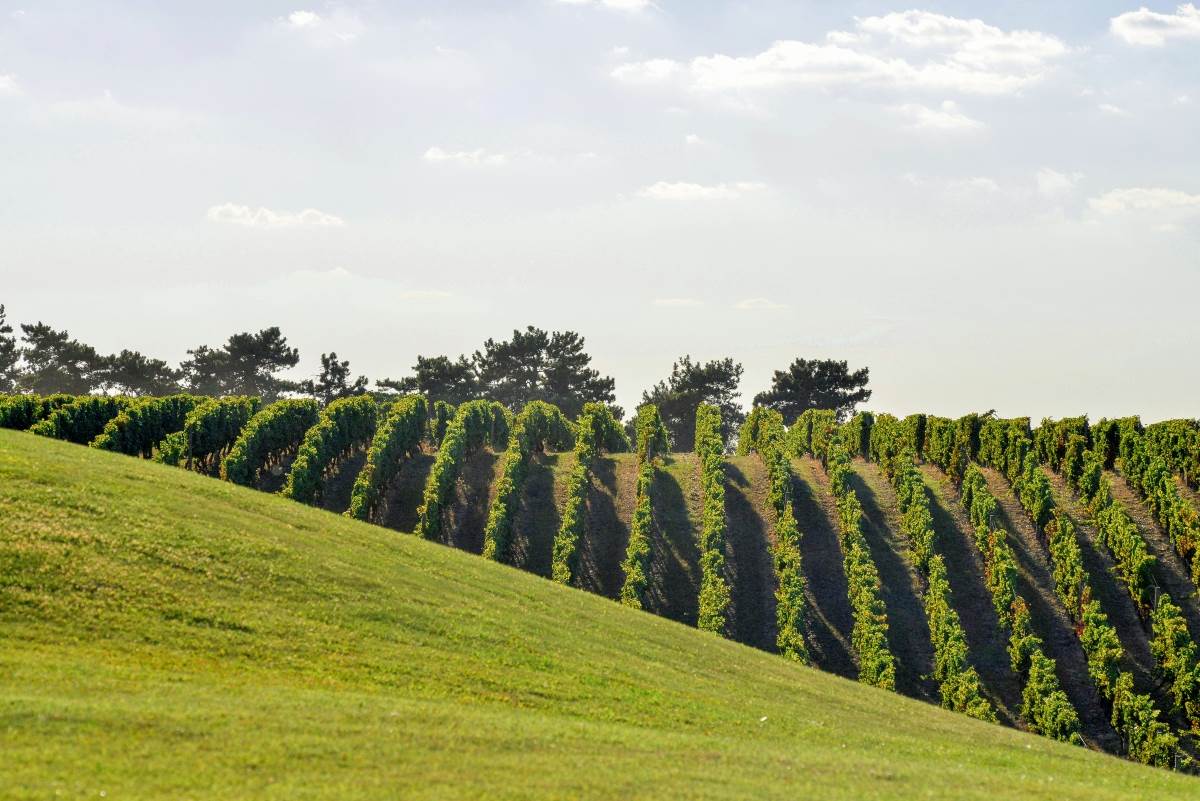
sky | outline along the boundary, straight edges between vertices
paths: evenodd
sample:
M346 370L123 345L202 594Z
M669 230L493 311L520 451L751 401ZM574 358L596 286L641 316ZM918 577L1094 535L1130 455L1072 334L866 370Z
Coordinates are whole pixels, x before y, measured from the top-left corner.
M1200 6L1155 2L927 2L919 6L798 0L461 0L325 3L0 0L0 298L13 322L47 321L106 352L129 347L173 362L234 332L278 325L303 356L296 375L312 375L330 349L372 378L406 376L417 355L460 354L526 325L579 331L627 410L685 353L702 360L731 356L745 365L745 403L796 357L842 359L871 370L872 410L956 415L993 409L1003 415L1197 417L1200 276Z

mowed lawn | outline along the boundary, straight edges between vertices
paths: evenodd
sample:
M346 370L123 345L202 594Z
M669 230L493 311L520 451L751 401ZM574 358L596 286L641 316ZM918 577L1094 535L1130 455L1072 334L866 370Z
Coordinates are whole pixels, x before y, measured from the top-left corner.
M837 678L464 553L175 469L14 432L0 431L0 798L217 799L508 798L999 799L1196 799L1200 782L978 721Z

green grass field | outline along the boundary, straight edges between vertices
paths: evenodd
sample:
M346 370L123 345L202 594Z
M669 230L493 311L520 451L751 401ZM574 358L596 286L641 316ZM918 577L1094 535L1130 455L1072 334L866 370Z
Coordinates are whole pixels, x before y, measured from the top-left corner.
M173 468L0 429L0 797L7 799L605 798L902 799L1192 799L1200 797L1200 781L969 719L887 692L877 691L461 552Z

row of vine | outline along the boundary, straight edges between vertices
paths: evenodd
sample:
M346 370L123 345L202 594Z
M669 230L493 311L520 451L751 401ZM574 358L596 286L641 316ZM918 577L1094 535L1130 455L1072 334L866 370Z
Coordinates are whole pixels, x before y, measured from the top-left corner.
M864 444L871 457L877 461L895 489L901 516L901 529L913 546L912 550L916 566L927 580L924 607L934 651L935 673L943 706L981 720L995 722L997 718L993 706L984 695L977 671L969 662L967 640L958 615L951 602L951 593L943 557L938 553L932 512L924 481L915 465L911 443L901 435L899 420L884 414L876 421L866 412L854 418L855 425L848 428L851 444Z
M719 407L703 403L697 408L695 448L699 464L702 504L702 517L699 541L701 579L698 597L698 628L727 636L727 612L731 599L731 591L725 575L726 562L725 551L727 528L725 504L725 449L722 433L722 422Z
M1085 417L1065 421L1044 421L1038 432L1049 430L1040 438L1052 445L1038 452L1058 464L1063 474L1090 509L1097 527L1098 539L1112 555L1119 575L1143 620L1150 619L1152 654L1155 658L1157 672L1167 683L1176 709L1184 713L1193 728L1200 729L1200 652L1189 633L1181 611L1166 592L1159 593L1156 604L1154 600L1157 587L1152 573L1156 561L1138 527L1126 509L1114 498L1111 481L1103 472L1105 457L1099 447L1088 448L1077 455L1091 438ZM1134 421L1121 421L1119 427L1122 468L1136 470L1140 463L1134 460L1145 456ZM1107 441L1111 428L1105 421L1096 442ZM1069 427L1071 433L1065 435L1052 433ZM1171 490L1178 491L1169 475L1167 479ZM1076 461L1079 469L1068 473Z
M888 624L887 611L881 595L881 581L863 532L863 509L850 483L852 472L850 454L836 436L836 419L833 413L809 410L803 413L789 431L787 444L790 452L795 455L806 453L820 459L825 466L838 511L838 525L853 620L852 644L858 658L859 680L864 683L891 690L895 689L895 659L887 643Z
M774 541L772 551L776 582L776 645L779 652L788 658L807 664L811 661L805 638L807 626L806 619L805 579L803 574L800 548L801 534L794 515L792 473L786 445L786 432L782 416L778 411L756 406L744 424L739 437L738 454L756 452L765 465L769 481L768 500L775 514Z
M502 562L509 562L515 516L530 463L535 453L543 451L548 447L558 451L572 448L575 436L572 424L556 406L542 401L529 402L514 421L503 458L496 494L490 508L484 534L483 556Z
M587 496L593 464L603 451L623 451L629 449L629 442L608 406L598 403L585 404L577 423L574 452L574 464L568 477L565 502L560 525L554 539L551 574L554 581L564 584L572 584L577 573L578 559L578 543L585 529Z
M1011 421L987 419L979 426L980 460L1006 474L1021 504L1039 531L1047 538L1057 596L1078 628L1078 636L1088 663L1089 674L1103 698L1110 704L1112 725L1122 737L1128 756L1133 760L1158 766L1170 766L1177 752L1178 738L1160 718L1160 712L1149 695L1135 693L1132 673L1120 669L1125 653L1116 631L1093 594L1073 525L1068 517L1055 507L1049 481L1040 468L1028 420Z
M639 407L635 421L637 464L637 476L634 507L626 553L622 566L624 581L619 595L621 603L641 609L645 606L652 552L653 519L651 494L655 472L655 461L659 455L668 451L669 437L656 405L648 404Z
M356 478L352 488L350 506L346 512L347 516L366 521L376 519L385 489L399 472L403 461L419 451L421 443L428 431L428 403L423 395L409 395L398 400L389 407L377 427L367 454L366 463Z
M431 471L426 483L414 533L425 539L437 539L441 534L443 509L456 482L464 459L487 444L499 451L507 441L509 426L509 413L498 403L481 400L462 403L447 426Z

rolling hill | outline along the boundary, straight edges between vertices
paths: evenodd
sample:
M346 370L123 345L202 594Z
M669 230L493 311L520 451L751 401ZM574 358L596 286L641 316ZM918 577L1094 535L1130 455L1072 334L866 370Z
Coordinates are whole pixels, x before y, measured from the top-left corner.
M970 718L834 675L457 550L190 472L16 432L0 430L0 797L219 798L990 798L1194 798L1196 780ZM672 524L685 531L697 519L685 469ZM614 459L611 486L592 488L623 510L624 458ZM548 457L537 485L542 499L556 498L560 457ZM770 515L753 501L762 483L751 474L735 492L767 526ZM681 565L661 567L661 587L695 585ZM816 520L830 513L819 486L800 512ZM529 521L550 514L545 508L523 510L517 540L528 541ZM834 651L844 616L831 609L825 639ZM739 628L757 601L748 590L734 602ZM890 530L886 498L872 526Z

